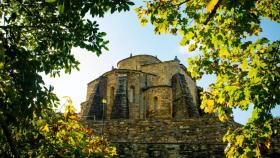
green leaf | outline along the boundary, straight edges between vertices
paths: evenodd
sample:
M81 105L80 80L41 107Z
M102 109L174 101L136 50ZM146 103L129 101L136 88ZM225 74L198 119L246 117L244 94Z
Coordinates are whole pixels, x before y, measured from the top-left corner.
M227 58L229 54L229 52L227 48L222 48L219 52L219 56L223 59Z
M45 2L49 3L53 3L57 1L55 0L45 0Z
M191 44L190 46L189 44L188 51L190 52L194 51L197 47L197 45L195 44Z
M190 31L185 35L186 39L190 40L191 39L194 37L194 33Z
M248 63L247 59L244 59L242 62L241 66L240 67L241 69L246 71L247 69L248 71Z
M186 37L185 37L181 39L180 44L181 46L185 46L188 40Z
M3 69L4 65L4 63L0 62L0 70Z
M65 9L64 4L64 3L60 4L58 6L59 13L61 13L61 15L64 11L64 7Z
M146 25L148 21L148 19L144 18L141 19L141 24L143 27L146 26Z
M255 78L257 76L258 70L254 68L253 68L249 70L248 74L248 78Z

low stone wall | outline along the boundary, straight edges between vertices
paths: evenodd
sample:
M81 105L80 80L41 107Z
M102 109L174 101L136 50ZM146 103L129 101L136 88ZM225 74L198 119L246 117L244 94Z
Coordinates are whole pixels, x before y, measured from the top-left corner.
M222 141L222 137L227 131L227 127L235 127L239 125L235 123L221 123L215 118L192 118L188 119L181 119L179 120L173 119L155 120L157 119L141 120L114 120L104 121L104 126L101 121L88 121L87 123L89 127L93 128L96 134L104 136L111 142L117 146L118 152L118 157L139 157L143 158L150 157L158 158L197 157L224 157L224 149L226 145Z
M223 144L198 144L176 143L169 143L171 144L165 143L115 143L116 146L118 150L118 156L116 157L129 158L190 158L194 157L203 158L207 158L211 157L214 158L225 157L223 152L224 150L225 145Z
M224 152L226 145L222 140L223 136L229 127L234 128L241 126L234 122L221 123L217 118L205 116L201 118L175 119L159 119L137 120L107 120L103 122L101 121L87 121L86 124L94 130L95 134L104 136L117 147L118 157L123 158L191 158L196 157L201 158L216 158L225 157ZM278 132L276 135L273 135L272 143L272 147L269 153L265 153L264 157L280 157L280 136Z

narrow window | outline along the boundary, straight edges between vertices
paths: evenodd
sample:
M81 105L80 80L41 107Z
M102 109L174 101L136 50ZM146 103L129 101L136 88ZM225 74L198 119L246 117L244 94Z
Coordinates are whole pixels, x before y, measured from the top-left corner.
M115 88L113 87L111 87L110 92L110 103L113 103L114 99L114 94L115 96L114 92L115 94Z
M154 108L154 112L157 112L159 107L158 106L158 97L154 97L153 100Z
M131 103L135 103L135 87L134 86L130 86L129 95L129 100Z

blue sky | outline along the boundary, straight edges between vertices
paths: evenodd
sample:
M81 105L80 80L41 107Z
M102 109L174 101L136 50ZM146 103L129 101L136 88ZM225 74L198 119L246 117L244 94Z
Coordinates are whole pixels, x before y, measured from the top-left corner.
M107 71L111 70L112 66L116 67L116 63L120 60L127 57L131 54L135 55L140 54L148 54L157 56L161 60L172 60L176 56L180 59L181 63L187 66L187 58L194 56L194 53L188 53L186 47L182 47L179 45L180 37L178 36L162 34L163 35L154 35L153 28L150 24L143 28L137 19L137 16L133 9L130 10L132 11L114 14L106 14L104 18L97 19L101 30L107 33L106 39L110 40L109 47L109 51L104 51L103 54L98 57L94 54L85 50L78 48L73 48L72 52L74 53L76 58L80 61L80 71L74 71L69 75L63 75L59 78L51 78L47 76L44 76L45 82L54 86L56 93L60 99L64 96L69 96L71 97L76 107L79 111L81 102L85 101L87 84ZM263 31L260 35L268 38L272 40L280 40L280 24L276 24L268 20L262 20ZM250 115L252 107L246 112L236 109L234 112L234 119L238 122L244 124ZM210 83L214 82L215 76L203 76L201 80L197 81L198 85L206 89ZM275 116L280 116L280 107L278 106L276 110L272 110ZM61 104L65 101L62 99Z

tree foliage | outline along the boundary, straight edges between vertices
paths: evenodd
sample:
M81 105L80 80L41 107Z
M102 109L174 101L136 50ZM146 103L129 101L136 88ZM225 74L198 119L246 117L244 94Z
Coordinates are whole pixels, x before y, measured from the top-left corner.
M34 111L31 121L30 119L32 128L28 129L22 128L23 124L18 127L13 127L12 134L12 139L19 143L17 151L21 156L26 157L74 157L111 157L116 155L116 148L110 145L106 140L101 137L94 135L93 129L85 128L79 121L79 117L74 107L70 98L67 98L67 103L65 104L65 108L64 113L57 113L52 109L42 109L40 116L36 115ZM2 151L8 151L9 147L5 142L2 147ZM2 155L5 157L6 155Z
M154 27L155 34L168 33L181 35L180 46L188 45L188 51L193 51L198 50L202 53L188 60L189 64L189 70L195 79L199 79L205 74L212 74L216 76L216 80L214 84L210 85L208 90L202 92L202 103L201 107L205 112L212 113L217 113L220 120L225 121L229 119L232 114L232 109L237 107L243 110L247 110L250 104L254 109L250 118L246 125L235 130L230 130L224 138L228 145L225 151L228 157L250 157L255 156L260 157L261 153L270 149L270 141L273 134L271 124L273 117L270 111L280 104L280 41L270 41L266 38L259 38L256 40L250 40L253 36L257 37L262 30L260 23L262 18L267 18L277 23L280 23L280 2L272 0L208 0L155 0L151 1L146 1L145 5L136 9L141 24L144 25L149 21Z
M0 137L1 144L0 151L0 155L16 157L26 154L27 148L31 149L36 148L40 150L45 147L35 145L27 139L22 139L28 134L32 135L28 138L35 136L31 131L38 127L34 124L35 119L34 115L41 117L48 121L43 115L50 115L50 117L57 117L54 113L50 114L49 111L58 105L58 100L56 96L53 92L53 88L45 86L41 76L44 73L53 76L58 76L63 69L66 73L70 73L72 69L78 69L78 62L71 51L71 47L80 47L100 55L103 50L107 50L108 41L104 40L106 33L99 31L98 25L96 21L88 18L103 17L106 12L124 11L129 10L129 6L134 4L127 0L115 0L111 1L103 0L35 0L1 0L0 5L1 24L0 29L0 128ZM68 147L69 153L73 146L69 143ZM58 139L53 136L54 140ZM33 138L37 140L39 137Z

